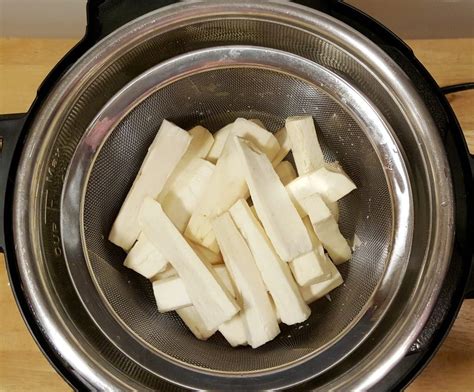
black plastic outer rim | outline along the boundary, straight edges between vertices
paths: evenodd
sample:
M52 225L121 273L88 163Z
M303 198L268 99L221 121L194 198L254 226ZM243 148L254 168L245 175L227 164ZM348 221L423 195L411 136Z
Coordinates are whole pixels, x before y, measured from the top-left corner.
M345 22L372 40L385 50L391 48L397 51L409 61L430 88L432 97L441 107L450 126L449 138L453 144L447 154L451 165L454 161L460 170L453 172L453 176L458 177L458 183L464 184L464 189L455 189L455 193L461 193L461 207L458 202L458 211L468 222L474 219L473 207L463 202L474 196L471 179L472 175L464 137L451 107L432 77L424 67L416 58L410 48L392 32L375 20L357 9L340 1L297 0L293 2L315 8ZM46 96L65 71L73 64L91 47L107 34L136 17L173 2L168 0L150 2L149 0L135 0L133 12L127 12L118 19L107 17L110 7L117 4L117 0L103 0L95 1L89 0L87 7L87 18L88 24L84 38L66 54L48 75L38 90L37 96L29 111L12 161L9 178L14 180L22 148L32 119ZM449 331L462 303L471 266L472 244L470 250L467 246L469 238L474 238L473 228L466 226L458 229L461 238L456 238L454 256L451 263L462 263L456 281L456 287L451 294L451 306L444 314L443 320L432 339L428 348L412 357L407 370L402 364L394 369L385 381L376 386L376 390L402 390L420 373L437 351ZM30 332L38 346L50 363L69 385L76 390L85 390L90 389L86 382L78 377L71 368L66 366L52 349L39 328L23 291L14 250L11 209L6 208L5 213L5 256L7 272L17 305ZM5 206L12 205L13 189L7 189L5 201ZM386 52L397 62L392 53Z

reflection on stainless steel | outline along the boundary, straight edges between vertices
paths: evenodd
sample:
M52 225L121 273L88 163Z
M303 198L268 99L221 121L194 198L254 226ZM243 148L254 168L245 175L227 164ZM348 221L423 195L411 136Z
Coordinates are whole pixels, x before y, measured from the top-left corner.
M157 375L184 385L212 389L244 387L272 388L288 386L317 376L314 387L365 390L381 378L405 354L423 326L437 296L450 255L452 235L446 222L453 222L453 204L449 169L436 128L406 75L383 52L357 32L326 15L290 3L272 2L235 4L225 1L217 3L194 2L186 5L179 4L147 15L108 36L88 53L64 76L35 119L18 174L14 206L15 234L23 284L37 318L52 346L77 374L96 389L163 389L163 382ZM351 317L336 316L338 308L321 305L320 311L341 328L334 334L316 329L325 322L317 317L303 335L285 338L255 354L246 349L232 352L219 341L193 343L179 322L168 316L158 319L160 328L152 333L129 315L110 299L115 289L105 285L104 275L119 283L115 296L146 297L142 282L133 277L122 282L122 272L99 255L107 246L95 227L106 226L91 196L113 204L98 181L100 170L107 170L107 163L120 168L117 156L107 155L131 135L126 121L141 123L148 104L152 109L168 108L164 116L173 116L187 126L197 120L216 127L229 118L214 116L213 107L195 101L172 106L173 97L187 98L183 95L188 80L200 86L212 75L230 86L232 77L249 87L249 105L269 126L276 127L285 115L281 99L296 102L339 132L323 127L326 155L342 160L347 171L357 173L364 186L355 202L366 215L353 217L352 229L370 232L382 224L382 235L374 235L371 245L380 259L365 259L372 268L360 269L363 259L343 266L347 284L335 298L341 305L362 282L351 278L365 272L368 285L359 290L367 301L353 302L361 308ZM130 148L123 158L140 157L153 131L151 126L129 140ZM256 99L249 76L272 83L277 99ZM130 161L126 176L113 178L122 193L133 176L135 163ZM236 101L240 110L228 115L242 115L244 99ZM213 94L194 91L209 103ZM218 110L231 103L221 96ZM65 249L58 248L59 226ZM68 175L61 204L65 171ZM376 187L370 187L369 179L377 179ZM358 353L357 344L364 346L364 354ZM150 312L145 305L136 312ZM223 45L241 45L237 47L214 48ZM122 283L133 288L121 291ZM149 121L159 121L160 113ZM124 93L115 94L126 85ZM351 159L358 152L364 156ZM201 357L192 362L193 354Z

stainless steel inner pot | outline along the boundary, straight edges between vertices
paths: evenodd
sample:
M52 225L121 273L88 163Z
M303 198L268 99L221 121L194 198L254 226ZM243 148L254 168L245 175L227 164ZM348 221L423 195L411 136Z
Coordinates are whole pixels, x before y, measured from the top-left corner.
M93 48L64 76L36 119L21 162L15 198L16 241L25 245L16 250L36 315L61 356L94 387L164 388L168 379L172 384L203 389L255 389L288 387L316 377L321 386L366 388L374 383L402 357L419 332L437 295L450 254L453 211L449 170L442 147L432 121L405 74L381 51L355 31L328 16L290 3L271 2L234 4L195 2L158 10L124 26ZM285 328L276 340L258 349L231 349L220 335L205 342L197 341L174 315L157 312L149 283L121 265L125 254L107 241L108 232L153 137L164 117L187 129L199 123L214 131L237 117L260 118L271 131L277 130L288 115L310 113L318 124L326 158L340 162L359 188L340 203L342 231L349 239L356 235L362 241L351 261L340 268L346 283L331 294L331 301L324 299L313 304L311 318L304 324Z

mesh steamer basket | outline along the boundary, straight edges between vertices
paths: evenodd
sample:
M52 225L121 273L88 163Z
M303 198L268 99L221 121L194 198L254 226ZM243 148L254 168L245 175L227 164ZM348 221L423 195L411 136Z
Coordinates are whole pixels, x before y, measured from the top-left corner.
M379 380L406 352L424 324L435 301L450 258L454 209L450 171L434 122L407 76L386 54L351 28L324 14L289 3L275 2L233 4L227 1L214 3L193 2L158 10L132 22L108 36L78 61L64 76L37 114L21 160L14 201L14 226L20 269L31 304L53 346L93 388L172 389L178 385L200 389L269 389L289 387L312 380L312 387L367 388ZM340 268L346 283L332 294L332 301L317 301L312 307L312 317L304 324L285 328L276 340L254 351L248 348L231 349L219 335L204 343L195 339L174 315L157 312L148 282L121 266L124 254L106 240L113 219L163 118L167 118L185 128L201 123L212 131L240 116L258 118L272 131L281 126L287 115L310 113L319 125L326 159L340 161L359 189L341 202L342 232L350 239L355 233L362 242L351 261Z
M365 338L381 316L399 284L408 260L413 226L412 199L408 175L392 132L376 108L370 105L363 95L334 73L304 58L272 49L247 46L227 46L204 49L176 57L153 68L132 81L108 102L91 124L75 150L64 185L61 227L65 253L72 280L87 309L108 336L117 336L115 343L144 367L171 378L173 373L165 374L161 357L175 358L182 366L222 373L194 381L192 372L186 384L201 388L211 388L214 376L223 378L214 385L236 387L236 376L244 382L239 387L266 384L274 388L272 372L292 368L307 358L306 373L301 369L293 377L285 376L285 383L293 383L313 375L319 366L324 371L335 359L334 348L318 353L347 332L342 355ZM269 129L279 129L290 113L311 113L317 120L324 136L327 155L330 160L338 159L359 186L359 192L345 199L341 206L342 229L349 237L355 233L363 244L355 253L351 262L341 268L346 279L344 288L335 292L333 302L315 303L312 317L304 324L286 328L281 337L257 350L231 348L222 337L217 336L206 342L196 340L185 327L171 316L157 312L150 284L121 266L125 254L106 240L109 230L153 137L165 116L188 129L198 122L215 131L239 116L256 116L266 122ZM357 337L349 331L368 309L375 289L381 298L377 318L371 312L365 326L357 328ZM182 369L178 379L183 381L186 373ZM269 377L258 376L263 371L270 372ZM241 379L247 373L250 380Z

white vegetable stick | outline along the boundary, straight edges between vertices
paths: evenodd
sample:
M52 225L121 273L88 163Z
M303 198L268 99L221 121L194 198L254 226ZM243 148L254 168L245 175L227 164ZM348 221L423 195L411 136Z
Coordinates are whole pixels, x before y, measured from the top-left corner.
M231 319L220 325L218 329L228 342L234 347L247 344L247 341L245 329L242 317L240 313L238 313ZM233 286L225 266L217 266L213 268L220 277L230 292L234 295ZM204 330L205 334L204 339L210 336L215 330L209 331ZM181 317L181 311L189 309L194 309L194 307L187 308L176 310ZM202 323L197 325L204 329L205 327Z
M294 196L296 192L288 192L290 196L290 198L294 205L297 210L298 214L303 218L307 216L307 215L306 211L302 208L298 200L299 199L305 198L298 195L298 199ZM336 221L340 220L339 219L339 209L338 202L327 202L329 203L325 203L331 212L331 213Z
M291 149L291 144L290 140L288 136L288 133L285 127L283 127L275 133L275 136L280 145L280 149L276 156L275 157L272 162L273 166L276 166L287 156Z
M184 158L188 156L190 160L197 158L205 158L208 154L214 142L214 138L212 134L205 127L198 125L189 130L189 133L193 136L193 140L192 140Z
M176 311L177 313L186 325L195 336L197 338L201 340L206 340L216 332L216 328L211 329L207 328L203 320L199 314L196 310L194 306L190 306L185 308L179 309Z
M313 250L307 254L299 257L289 263L291 270L296 281L300 286L304 286L324 281L330 278L331 274L327 260L321 243L314 232L311 222L308 217L303 218L303 222L310 237L313 246Z
M240 312L231 319L220 325L218 329L228 342L231 346L235 347L241 345L247 345L247 336L241 312ZM239 296L225 265L215 265L214 269L221 279L223 283L235 299Z
M181 173L176 178L168 190L167 194L162 200L162 207L164 211L180 232L184 232L191 216L198 204L199 199L207 186L216 167L211 163L202 159L193 159Z
M303 222L308 233L310 237L312 245L313 245L313 249L318 251L318 252L321 256L322 257L326 258L326 257L323 246L321 243L314 230L314 228L309 217L307 216L303 218Z
M343 283L343 279L336 267L332 263L329 259L328 262L331 273L331 277L326 281L303 287L300 288L301 293L306 303L310 304L318 299L323 297L331 291Z
M139 220L142 230L148 238L176 270L186 286L186 290L192 302L208 329L217 327L234 316L238 312L239 308L235 301L214 273L210 265L198 257L192 248L163 211L159 203L150 198L145 198L140 213Z
M270 301L275 312L275 313L277 320L278 323L281 323L281 318L279 314L278 310L272 297L270 296L269 295Z
M193 137L186 152L183 156L168 180L166 183L157 200L163 205L163 202L172 188L176 191L175 182L180 180L183 174L187 172L189 166L197 159L206 157L214 141L212 134L205 128L201 126L197 126L189 130L189 134Z
M195 208L199 197L210 178L215 167L211 163L201 159L194 159L180 175L178 179L174 182L163 202L162 208L180 232L184 231L192 212ZM128 267L143 275L148 278L164 270L167 262L151 243L146 245L147 239L139 235L139 240L132 248L124 263ZM145 263L141 262L145 259L149 260Z
M186 151L192 139L191 135L187 132L166 120L164 120L142 164L139 172L130 190L127 195L123 204L109 234L109 240L127 251L132 247L139 235L140 230L137 218L142 202L147 196L156 199L159 195L169 177Z
M158 279L154 280L152 284L155 298L159 312L166 312L179 309L185 307L192 306L193 304L188 294L183 280L175 273L175 274L166 278ZM235 299L235 290L226 268L224 265L218 265L213 267L214 272L215 272L224 286Z
M351 250L347 241L342 235L336 222L330 211L322 199L318 194L314 194L306 198L299 200L301 205L308 214L317 236L333 261L337 265L350 259L351 257Z
M229 139L229 143L227 143L222 154L217 163L215 170L207 187L201 198L198 206L192 215L188 225L185 231L185 236L192 241L208 248L217 253L219 249L212 228L211 222L215 217L228 210L239 198L245 198L248 194L248 188L241 169L241 163L233 139ZM273 135L250 121L243 119L237 119L233 124L234 128L231 132L241 135L255 142L257 147L266 154L270 159L275 155L279 148L278 143Z
M226 142L231 131L234 127L234 123L230 123L219 130L214 134L214 143L211 148L207 157L208 160L214 163L218 160L222 153ZM251 119L247 121L252 122L257 125L262 129L266 130L264 124L258 119ZM239 135L240 136L246 136L244 135Z
M328 202L336 202L357 188L353 181L352 181L342 169L338 170L335 170L328 166L320 169L311 174L311 180L318 193Z
M242 313L244 320L248 342L254 348L258 347L272 339L280 332L275 313L273 309L263 282L251 252L232 219L229 213L226 212L213 221L213 225L219 245L222 251L225 263L230 273L242 299L243 306Z
M166 259L162 255L148 240L143 233L140 233L137 241L132 248L125 259L124 266L133 270L149 279L155 275L165 270L168 263Z
M243 170L257 214L278 255L285 261L290 261L311 251L312 247L310 239L302 221L285 188L279 179L268 157L254 148L251 143L235 136L234 141L240 156Z
M230 320L221 325L220 325L218 329L231 346L234 347L247 344L247 336L244 321L242 315L239 313Z
M239 117L233 124L233 127L231 131L232 136L236 136L249 141L263 153L267 156L270 161L272 161L281 148L276 138L272 133L267 131L264 127L259 126L255 121L247 120ZM232 140L231 139L229 145L233 145Z
M216 163L219 158L220 158L229 134L233 126L233 122L225 126L214 133L213 138L214 136L214 142L206 158L208 160L213 163Z
M309 174L301 176L290 182L287 186L288 191L295 200L300 200L316 193L320 194L325 203L329 203L336 202L356 188L356 186L343 171L334 171L324 167Z
M297 174L291 162L287 161L283 161L275 166L275 170L280 179L281 182L286 186L297 178ZM302 209L295 197L298 191L294 191L287 188L288 193L289 191L290 198L297 209L298 212L301 217L307 216L306 212ZM337 202L326 202L326 204L330 210L337 222L339 219L339 208Z
M159 311L163 312L185 308L192 307L192 303L186 290L184 283L176 274L174 269L175 274L167 279L158 279L153 282L153 287L155 298ZM231 319L220 325L218 329L226 339L232 346L245 345L247 341L245 329L241 315L238 313ZM230 293L235 297L236 293L226 267L223 265L216 265L214 270Z
M291 162L287 161L283 161L276 166L275 167L275 171L279 177L281 182L285 186L295 179L297 176L296 172Z
M308 318L311 312L303 300L301 296L297 285L294 281L287 263L283 262L276 253L270 241L261 225L254 216L245 200L239 200L231 207L230 212L233 219L240 232L245 239L254 257L257 266L261 274L263 281L272 297L281 320L285 324L290 325L302 322Z
M179 310L180 308L193 306L189 298L182 280L176 275L164 281L160 280L154 282L153 287L158 308L161 311ZM240 312L232 318L219 326L218 330L233 347L247 344L247 338L243 321ZM223 283L232 295L235 296L234 288L225 266L219 265L214 267L215 272L219 275Z
M292 150L297 170L300 176L310 173L324 166L324 158L318 139L313 118L310 116L297 116L287 118L285 124Z
M318 251L314 250L295 259L289 264L294 277L299 286L305 286L324 281L330 278L330 274L324 256L322 259Z
M299 177L298 177L286 185L286 189L293 203L297 209L299 214L303 217L307 215L307 213L301 205L299 201L316 193L317 193L312 183L310 175L304 175Z
M168 278L156 280L152 283L156 303L159 311L162 312L166 312L190 306L192 306L192 302L187 292L183 281L177 276L173 276Z

